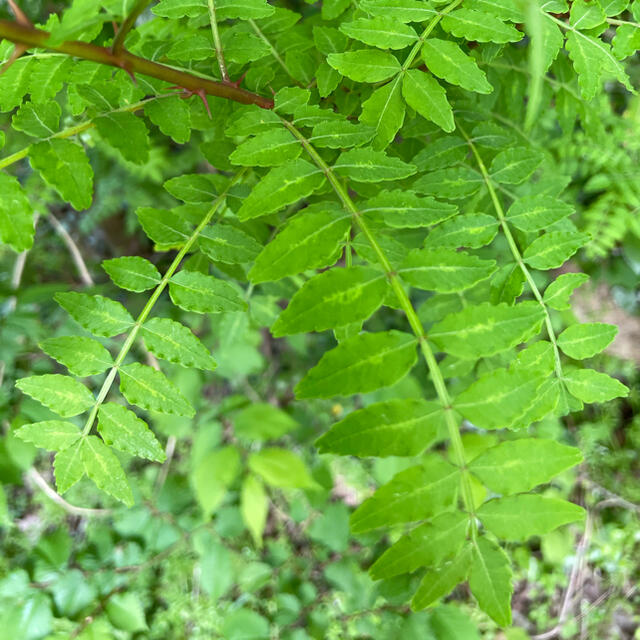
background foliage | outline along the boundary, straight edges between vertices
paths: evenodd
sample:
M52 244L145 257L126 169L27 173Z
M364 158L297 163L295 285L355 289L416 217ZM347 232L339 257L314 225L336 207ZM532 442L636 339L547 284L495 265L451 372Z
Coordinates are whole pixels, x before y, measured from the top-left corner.
M0 446L2 541L0 638L453 638L638 638L637 491L637 283L640 270L637 167L639 4L622 0L557 2L330 0L320 4L162 0L145 11L125 40L126 50L200 78L231 79L266 101L275 93L275 110L186 93L161 79L66 56L64 50L36 49L12 62L0 78L2 312L0 318L2 440ZM48 31L52 48L76 39L111 47L115 28L140 3L107 0L52 3L36 0L20 3L28 18ZM0 58L9 62L17 35L3 22ZM463 536L450 550L443 543L459 523Z

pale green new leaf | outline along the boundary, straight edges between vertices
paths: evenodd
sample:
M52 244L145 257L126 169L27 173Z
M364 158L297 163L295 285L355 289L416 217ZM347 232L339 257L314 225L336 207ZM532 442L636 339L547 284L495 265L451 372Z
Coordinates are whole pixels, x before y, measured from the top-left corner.
M390 53L372 49L363 49L342 53L332 53L327 56L327 61L329 65L343 75L357 82L375 83L386 80L400 72L401 67L396 57Z
M461 247L478 248L490 244L497 234L499 222L495 217L485 214L467 214L459 215L441 224L430 232L424 244L425 248L457 248Z
M614 325L594 322L590 323L576 324L569 327L558 336L557 343L564 353L570 357L576 359L583 359L592 357L606 348L614 339L618 332L618 328Z
M200 234L198 241L199 248L208 258L215 262L221 262L229 264L241 264L253 261L262 250L262 246L255 238L241 230L229 224L217 224L205 228Z
M500 183L511 184L520 184L529 178L541 164L544 158L540 152L527 147L513 147L498 153L491 163L489 170L492 179Z
M517 200L511 205L506 214L508 222L523 231L536 231L543 230L570 215L575 211L574 207L554 197L535 195L533 196L525 196Z
M134 320L125 308L119 303L106 297L75 292L60 292L55 295L55 299L77 323L92 334L104 337L111 337L123 333L134 324Z
M201 342L187 327L180 323L166 318L153 318L142 325L141 332L146 348L157 357L187 367L193 367L208 370L213 370L217 367L215 361L207 349Z
M136 210L136 215L145 233L151 240L159 245L166 246L182 246L189 238L191 234L191 229L188 223L175 212L168 210L164 210L147 207L141 207Z
M458 209L454 204L440 202L431 196L421 197L410 191L402 189L389 191L385 190L374 197L366 201L360 209L360 213L376 215L381 215L387 225L393 228L420 228L430 226L451 218L457 213Z
M298 422L282 410L267 403L253 403L234 416L234 430L237 435L251 441L260 441L277 439L299 426Z
M272 169L253 189L247 198L245 198L238 212L239 220L245 220L258 217L272 213L311 194L323 184L325 178L321 170L305 160L297 159L279 167Z
M527 301L510 306L504 303L495 306L488 303L482 303L478 305L469 305L461 311L450 314L433 326L429 333L429 337L442 351L463 359L475 359L492 356L526 341L540 330L544 317L544 308L535 301Z
M247 309L246 303L236 288L228 282L194 271L182 270L170 279L170 297L174 304L185 310L200 313L218 313L238 311L243 311Z
M583 273L569 273L562 274L549 284L544 293L543 300L547 306L557 310L565 310L570 308L569 299L574 290L589 280L589 276Z
M343 210L328 206L324 209L309 211L303 210L289 221L282 231L267 245L257 257L249 275L251 282L256 283L278 280L290 275L295 275L309 269L321 268L333 263L339 257L340 245L351 225L350 215Z
M144 409L164 414L192 417L195 415L195 410L175 385L171 382L159 371L151 367L136 362L119 368L120 382L120 391L129 403L136 405Z
M103 443L97 436L90 435L83 438L82 451L82 461L85 473L96 485L99 489L121 501L128 506L132 506L134 502L133 495L122 466L115 455L108 446Z
M469 544L452 560L437 568L427 570L422 579L411 601L411 607L415 611L428 607L447 595L459 584L467 579L470 571L472 548Z
M101 373L113 365L113 360L109 352L97 341L87 337L71 336L62 336L44 340L39 346L48 355L65 366L72 374L83 377Z
M163 462L166 458L166 454L154 434L143 420L139 418L130 410L116 403L111 402L101 405L98 415L98 431L105 443L121 451L157 462Z
M256 453L252 453L248 459L248 466L253 472L262 477L267 484L280 488L314 488L316 485L305 464L299 456L285 449L272 447L263 449Z
M444 560L456 554L463 545L469 520L466 514L457 511L441 514L428 523L418 526L401 538L381 555L369 570L373 579L387 579L404 573L413 572L422 567L437 566Z
M192 482L194 487L196 498L205 515L209 516L221 503L228 489L239 473L241 461L239 451L234 446L227 446L209 452L199 460L192 474Z
M421 465L411 467L395 475L391 481L381 487L369 498L362 503L351 516L351 528L354 533L359 533L396 524L414 522L434 516L451 507L457 495L460 482L460 470L436 454L431 454L425 457Z
M418 40L418 36L413 28L392 17L384 16L379 16L371 18L359 18L351 22L343 22L340 26L340 30L349 37L365 44L383 49L402 49L413 44Z
M462 291L490 277L496 270L496 262L492 260L483 260L476 256L447 249L433 249L427 248L414 250L409 253L397 272L401 278L409 284L421 289L443 293L448 293Z
M492 85L488 82L485 73L478 66L474 58L466 54L458 44L452 41L435 38L429 38L424 42L421 52L422 57L430 72L439 78L468 90L484 94L491 93L493 89Z
M15 435L25 442L29 442L41 448L51 451L60 451L69 447L80 438L81 432L77 426L69 422L54 420L27 424L21 427L14 432Z
M385 273L363 265L341 269L335 268L316 275L305 283L299 291L293 296L288 305L271 328L271 333L275 337L313 331L320 331L366 320L381 306L388 290L388 282Z
M491 500L485 503L477 510L476 514L486 528L501 539L509 541L524 541L533 536L545 534L565 524L584 519L584 509L580 506L564 500L532 494L521 494Z
M340 175L358 182L376 182L398 180L412 175L417 171L415 166L404 162L398 158L388 156L382 151L376 151L372 149L360 148L343 152L336 161L333 168Z
M374 90L366 101L362 102L362 111L359 117L360 122L375 129L376 133L372 146L376 149L383 149L392 141L403 124L405 116L405 103L402 97L402 73L398 75L385 85Z
M564 445L552 440L537 438L523 438L516 440L503 442L486 450L469 463L469 470L483 482L492 491L505 495L529 491L539 485L548 482L560 473L580 463L583 459L582 452L577 448Z
M93 395L88 388L74 378L58 374L47 374L43 375L36 375L20 379L16 383L16 387L62 417L70 417L82 413L92 406L95 400Z
M414 69L405 72L403 78L402 92L405 99L409 105L425 118L433 122L446 132L452 132L455 128L452 108L447 99L445 90L430 74Z
M266 523L269 503L268 498L263 485L255 475L247 475L242 485L240 499L240 511L244 522L250 532L256 546L262 547L262 538Z
M507 627L511 625L511 595L514 589L511 582L512 574L510 560L504 551L494 542L482 535L475 543L473 547L473 555L469 583L470 588L480 607L486 613L500 626Z
M54 461L54 472L57 488L60 495L64 493L81 479L84 474L84 466L82 460L82 454L84 438L80 438L70 446L56 453Z
M332 426L330 430L316 441L316 445L321 453L332 453L344 455L388 457L386 456L414 456L419 454L437 440L440 434L445 432L445 412L439 404L419 399L395 399L384 402L376 403L347 415L344 419Z
M268 167L280 165L298 157L302 151L302 147L299 141L295 139L291 133L283 128L262 132L238 145L229 157L229 161L233 164L245 166L257 166Z
M153 288L160 282L161 278L160 274L157 269L151 262L140 256L128 256L102 261L102 267L114 283L119 287L130 291L141 292Z
M497 369L484 375L473 383L455 399L454 406L463 416L478 428L489 429L505 428L514 425L534 401L538 389L545 380L534 372L520 371L508 371L504 369Z
M90 208L92 202L93 180L93 171L83 147L67 139L52 139L37 143L29 148L29 157L31 165L35 170L39 171L45 181L56 190L62 199L70 203L75 210L80 211Z
M552 231L544 234L532 242L523 253L523 258L526 263L537 269L545 270L559 267L582 247L590 241L590 235L579 232L556 232Z
M35 231L33 219L33 210L28 198L16 178L1 172L0 177L0 192L2 196L0 200L0 242L7 244L17 252L23 251L31 248Z
M603 373L590 369L575 369L565 368L563 380L569 392L584 403L605 402L618 397L626 397L629 393L629 389L618 380Z
M335 396L346 396L358 393L365 393L394 384L408 373L414 365L417 358L416 347L417 341L412 335L394 330L380 333L363 333L344 340L335 348L325 353L318 364L309 371L296 387L295 391L298 398L329 398Z
M523 38L524 34L516 29L514 25L503 22L500 18L492 14L465 8L460 8L442 18L441 25L445 31L457 37L470 41L499 43L516 42Z

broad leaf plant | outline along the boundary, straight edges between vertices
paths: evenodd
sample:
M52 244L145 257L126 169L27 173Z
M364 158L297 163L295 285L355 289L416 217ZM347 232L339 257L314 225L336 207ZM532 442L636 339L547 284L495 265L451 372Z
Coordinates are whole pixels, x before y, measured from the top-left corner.
M466 581L480 608L502 627L511 624L512 565L504 543L524 540L584 518L581 506L541 493L537 488L582 461L579 449L522 432L536 422L629 394L623 383L588 365L616 337L614 325L568 322L571 293L589 279L574 269L555 272L593 239L573 222L574 205L562 195L571 177L559 169L547 147L550 137L601 134L598 116L610 90L634 92L623 62L640 47L640 2L622 0L330 0L291 3L281 0L74 0L66 10L35 27L13 1L14 17L0 21L0 110L12 114L7 136L28 136L26 145L0 159L0 239L18 253L33 246L35 209L46 215L22 184L32 171L64 202L81 213L92 205L95 173L86 150L96 146L135 173L150 162L158 135L202 155L202 173L175 176L163 185L174 205L164 209L151 199L136 211L137 221L158 251L174 256L163 273L138 254L103 261L106 276L142 309L135 315L116 299L69 289L54 298L78 325L78 334L48 338L40 346L69 372L20 378L16 387L55 412L59 419L23 425L16 435L52 453L57 489L62 494L86 475L99 489L132 506L135 475L127 475L113 449L160 463L166 453L146 421L158 414L191 418L196 410L165 373L139 360L138 344L161 360L208 371L216 368L216 357L186 325L157 313L156 302L168 296L175 307L197 314L241 314L279 339L324 332L325 354L294 386L298 401L352 396L390 387L416 368L423 383L423 399L390 398L350 412L316 441L320 453L364 457L405 456L412 463L360 504L351 517L352 533L391 532L393 542L369 569L374 579L385 579L420 570L423 576L410 604L415 610L429 607ZM242 494L244 515L261 512L254 532L259 539L271 466L288 465L295 476L296 458L275 447L254 457ZM265 299L279 301L278 318L271 324L258 312ZM230 448L210 462L232 468L238 458Z

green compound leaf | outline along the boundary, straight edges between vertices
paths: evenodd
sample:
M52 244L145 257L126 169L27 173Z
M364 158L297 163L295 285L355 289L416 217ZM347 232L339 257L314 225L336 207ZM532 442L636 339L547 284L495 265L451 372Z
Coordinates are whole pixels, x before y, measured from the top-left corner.
M434 516L451 507L456 497L460 481L459 469L434 453L425 457L422 464L405 470L395 475L392 480L378 489L373 496L364 501L351 516L351 528L354 533L359 533L396 524L414 522Z
M472 546L468 545L452 560L436 569L430 569L426 571L411 601L411 607L415 612L430 606L449 594L457 585L466 580L469 574L472 556Z
M183 144L189 141L191 130L191 113L187 102L178 96L169 96L159 100L154 100L146 103L144 107L144 112L151 122L157 126L163 134L170 136L177 144Z
M303 211L298 215L293 217L284 228L261 252L257 257L249 275L251 282L258 283L278 280L290 275L295 275L304 271L324 267L334 263L338 258L341 251L340 245L351 225L350 217L344 210L329 207L316 211Z
M413 69L405 72L403 78L402 92L407 104L428 120L433 122L446 132L452 132L455 128L452 108L447 99L445 89L428 73Z
M37 143L29 148L29 157L31 165L35 170L39 171L45 181L56 190L63 200L70 203L78 212L89 208L92 202L93 180L93 173L87 155L81 146L69 140L63 139L52 139Z
M437 566L447 558L457 553L463 546L469 521L468 515L460 512L453 512L439 515L430 522L417 527L401 538L381 555L370 569L370 576L375 579L386 579L425 567Z
M26 194L15 177L0 172L0 192L2 196L0 200L0 242L7 244L17 252L31 248L35 231L33 219L33 210Z
M236 434L251 441L260 441L277 439L299 426L298 422L288 414L268 403L256 403L247 407L234 416L234 429Z
M414 29L400 21L391 17L378 16L373 18L359 18L351 22L345 22L340 25L340 30L346 35L365 44L383 49L402 49L413 44L418 40L418 36Z
M140 457L159 462L163 462L166 458L166 454L154 434L145 422L139 418L131 411L120 405L110 402L102 405L99 410L98 417L98 431L105 443L121 451Z
M316 484L303 461L297 455L290 451L274 447L263 449L256 453L251 454L248 459L248 466L253 472L262 477L267 484L280 488L314 488Z
M410 252L398 270L400 277L409 284L420 289L442 293L451 293L465 290L490 277L496 270L496 262L492 260L484 260L464 252L458 252L446 249L418 249Z
M384 273L369 267L358 266L341 269L337 268L318 274L306 282L298 292L293 296L288 305L271 328L272 335L275 337L313 331L320 331L366 320L380 307L388 291L388 282Z
M318 364L310 370L295 388L296 396L300 398L329 398L335 396L346 396L358 393L367 393L393 384L405 376L414 365L417 359L416 347L417 341L412 335L397 331L390 331L378 333L366 333L354 336L343 341L335 348L325 353Z
M570 308L569 299L574 290L589 280L589 276L583 273L567 273L559 276L547 287L544 293L543 300L547 306L557 310L565 310Z
M537 231L542 230L574 213L574 207L556 198L545 196L536 195L522 197L514 202L506 213L507 221L522 231Z
M511 564L507 555L496 543L483 536L478 539L473 546L473 555L469 580L469 586L481 609L489 615L498 625L505 627L511 625L511 596L513 592Z
M173 303L184 310L200 313L217 313L243 311L247 309L247 305L236 288L228 282L198 272L182 270L170 279L170 296Z
M61 112L60 106L55 102L49 102L41 104L35 104L31 101L23 104L17 112L12 116L12 127L17 130L22 131L30 136L38 138L44 138L52 136L58 131Z
M362 103L362 111L359 118L360 122L375 129L376 135L373 144L374 149L384 149L394 138L404 121L406 107L402 95L402 73L398 75L385 85L374 90L369 98Z
M51 451L60 451L69 447L80 438L81 432L77 426L69 422L54 420L28 424L21 427L14 432L15 435L25 442L29 442L41 448Z
M129 112L112 112L96 118L94 123L98 132L105 142L117 149L125 160L138 164L144 164L149 158L149 141L147 128L143 119Z
M485 74L477 65L475 59L466 54L459 45L451 41L434 38L429 38L424 42L421 52L422 57L429 70L437 77L468 90L484 94L492 93L493 89L492 85L488 82Z
M71 336L62 336L55 338L50 338L42 342L39 346L48 355L65 366L74 375L84 377L98 374L113 366L113 360L109 352L97 341L87 337Z
M120 303L105 297L97 295L91 295L75 292L62 292L55 295L55 299L77 323L92 334L104 337L111 337L123 333L134 324L134 320L127 311Z
M160 371L139 363L134 363L120 368L120 391L129 403L145 409L164 414L192 417L195 415L195 410L175 385L166 378Z
M305 160L297 159L282 166L272 169L253 189L248 197L244 199L243 203L238 212L238 219L246 220L266 215L274 212L311 194L323 184L325 176L319 169Z
M315 147L338 149L344 149L352 147L356 147L371 141L376 134L376 130L372 127L361 124L360 125L354 124L348 121L328 121L317 124L313 129L312 134L309 140Z
M333 168L340 175L358 182L374 182L399 180L412 175L416 172L416 167L397 158L388 156L382 151L375 151L371 149L362 148L360 149L353 149L342 153L337 160Z
M509 306L504 303L495 306L488 303L468 306L460 312L450 314L443 320L435 324L429 332L429 337L442 351L463 359L475 359L492 356L526 341L539 331L544 320L544 308L533 300Z
M146 348L157 357L187 367L193 367L206 370L212 370L216 369L216 363L207 349L195 335L185 326L178 322L165 318L153 318L142 325L141 332Z
M256 546L261 547L263 534L267 520L269 503L267 494L261 481L255 475L247 475L242 485L240 501L240 509L243 520L253 539Z
M440 202L431 197L421 197L412 192L398 189L390 191L385 190L373 198L366 201L360 211L365 214L373 216L381 215L387 225L393 228L419 228L431 226L454 216L458 210L454 204Z
M503 43L519 41L525 35L512 25L504 22L497 16L471 9L461 8L443 17L441 25L445 31L455 36L469 41Z
M226 224L217 224L203 230L199 236L198 243L200 249L211 261L232 264L241 264L253 261L262 250L262 246L252 236L233 226Z
M492 216L485 214L463 214L444 222L430 232L424 244L425 248L457 248L461 247L478 248L490 244L497 234L499 222Z
M582 462L583 458L582 453L579 449L561 444L552 440L536 438L524 438L516 440L504 442L488 449L472 460L469 464L470 471L482 481L492 491L505 495L529 491L539 485L548 482L560 473Z
M578 232L548 232L534 240L524 252L523 258L526 263L535 268L543 270L557 268L561 266L567 260L580 248L590 241L590 235Z
M396 57L390 53L372 49L362 49L343 53L333 53L328 55L327 60L328 64L338 72L354 81L361 82L374 83L386 80L400 72L401 67Z
M74 378L58 374L46 374L44 375L36 375L20 379L16 383L16 387L62 417L70 417L82 413L94 404L94 398L89 389Z
M153 288L160 282L161 278L160 274L154 265L143 257L137 256L128 256L102 261L102 267L116 285L123 289L136 292L141 292Z
M541 152L527 147L512 147L497 154L492 162L489 170L492 179L500 183L511 184L519 184L525 181L533 174L543 161L544 157Z
M618 332L618 328L613 325L595 322L572 325L565 330L558 336L557 343L564 353L570 357L576 359L583 359L592 357L606 348L614 339Z
M240 144L229 156L229 161L233 164L245 166L255 166L268 167L277 166L298 157L302 151L300 143L287 129L273 129L258 134L254 137Z
M559 499L530 494L520 494L491 500L483 504L476 512L478 517L486 528L501 539L509 541L524 541L533 536L545 534L565 524L582 520L585 513L584 509L578 505Z
M401 400L397 399L373 404L363 409L355 411L336 424L315 442L321 453L333 453L342 455L371 456L385 457L390 456L414 456L419 454L436 441L445 428L445 412L438 403L415 399Z
M182 246L189 238L191 234L191 229L188 223L173 211L156 209L148 207L141 207L136 210L136 214L141 225L145 233L151 240L159 245L166 246Z
M54 461L54 473L56 481L56 485L59 493L63 494L83 477L84 473L84 466L82 460L82 454L84 438L80 438L70 446L56 453Z
M485 429L493 429L509 427L517 424L518 419L523 416L529 405L533 403L537 389L542 385L544 379L535 373L524 371L514 371L502 369L497 369L482 376L456 398L454 406L464 417L477 427Z
M629 390L626 386L616 379L605 374L591 369L571 369L565 368L563 380L568 390L573 396L586 403L592 403L596 402L600 403L608 401L618 397L625 397L629 395Z
M96 485L100 489L130 507L134 504L133 495L122 466L111 449L96 436L89 435L83 438L81 451L84 470L86 474Z

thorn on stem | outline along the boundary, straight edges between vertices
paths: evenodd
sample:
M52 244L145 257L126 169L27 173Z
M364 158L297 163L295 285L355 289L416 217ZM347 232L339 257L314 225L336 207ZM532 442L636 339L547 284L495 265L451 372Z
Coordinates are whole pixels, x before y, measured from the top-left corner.
M203 88L195 89L189 89L176 85L169 88L181 92L180 98L187 99L195 95L197 95L202 101L210 119L212 120L212 114L206 98L206 93Z

